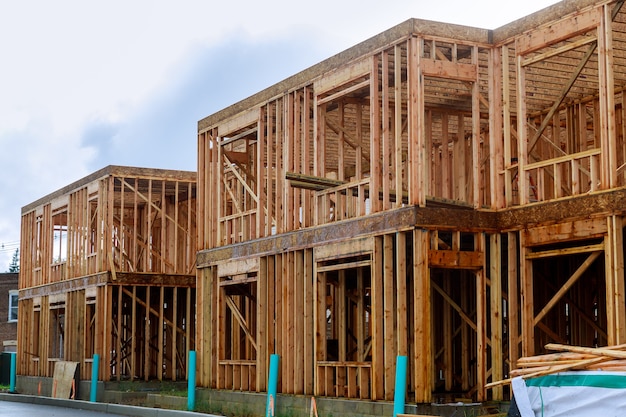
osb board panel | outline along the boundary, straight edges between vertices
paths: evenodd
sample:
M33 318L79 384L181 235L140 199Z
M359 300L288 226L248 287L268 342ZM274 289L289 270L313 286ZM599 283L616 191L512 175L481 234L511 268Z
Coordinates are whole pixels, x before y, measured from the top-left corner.
M53 380L52 397L56 398L69 399L72 391L72 382L77 374L78 362L63 361L55 362Z

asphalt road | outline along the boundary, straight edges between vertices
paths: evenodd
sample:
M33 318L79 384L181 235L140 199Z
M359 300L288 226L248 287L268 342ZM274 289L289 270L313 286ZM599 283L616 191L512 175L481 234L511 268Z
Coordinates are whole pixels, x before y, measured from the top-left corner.
M0 416L5 417L108 417L121 416L118 414L111 414L99 412L53 406L27 403L6 401L0 401Z

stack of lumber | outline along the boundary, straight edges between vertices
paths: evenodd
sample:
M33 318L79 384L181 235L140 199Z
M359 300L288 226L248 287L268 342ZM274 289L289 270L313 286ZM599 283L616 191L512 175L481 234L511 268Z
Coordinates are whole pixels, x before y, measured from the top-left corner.
M573 370L594 370L617 371L626 371L626 345L619 345L600 348L594 348L556 344L549 344L545 346L547 350L557 351L557 353L547 354L520 358L517 362L517 369L511 371L511 377L521 376L524 378L529 378L541 376L558 372Z
M492 382L484 386L488 389L496 386L510 383L512 378L520 376L525 379L538 377L555 373L576 370L590 370L601 371L626 372L626 344L597 348L564 345L560 344L546 344L545 349L558 352L534 356L523 357L517 360L517 369L511 370L509 379Z

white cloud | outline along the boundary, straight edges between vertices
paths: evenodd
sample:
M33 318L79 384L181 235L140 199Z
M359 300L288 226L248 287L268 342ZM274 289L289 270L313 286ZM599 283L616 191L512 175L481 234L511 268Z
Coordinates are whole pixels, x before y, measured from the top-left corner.
M0 162L3 172L0 178L0 271L6 271L12 254L1 251L1 244L18 241L21 207L108 164L123 164L161 168L195 169L196 124L198 120L303 69L412 17L491 28L495 28L555 2L530 0L513 8L494 0L428 2L423 0L357 1L320 0L305 7L294 0L277 0L240 2L141 0L84 1L80 0L0 0Z

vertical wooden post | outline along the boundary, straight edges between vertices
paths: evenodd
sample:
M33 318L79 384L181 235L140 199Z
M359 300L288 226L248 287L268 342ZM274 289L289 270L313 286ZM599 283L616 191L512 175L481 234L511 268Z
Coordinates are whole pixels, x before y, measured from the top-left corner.
M132 313L131 334L132 334L131 343L131 352L130 359L131 363L130 370L130 380L133 381L137 371L137 360L136 353L137 341L136 343L137 335L137 323L138 319L137 314L137 289L136 285L133 285L132 294L132 305L131 309Z
M178 298L178 287L174 287L172 290L172 334L170 343L171 347L170 355L171 359L171 376L172 381L177 381L177 373L178 363L177 358L179 353L178 346L178 338L179 322L178 311L179 307ZM182 354L186 356L187 352L183 350ZM133 318L134 320L134 313Z
M503 90L503 68L502 59L504 54L500 51L508 48L506 45L489 51L489 77L490 81L489 88L489 132L490 138L489 142L490 166L490 183L491 207L496 209L505 207L505 188L503 184L504 178L506 177L504 169L504 154L503 147L509 139L504 137L503 124L503 118L508 118L509 114L505 114L504 107L505 101L508 107L508 96L503 100L502 92ZM508 59L504 66L508 67ZM504 119L506 123L509 123L508 119ZM506 82L508 85L508 78Z
M314 345L310 342L314 341L315 329L314 307L315 277L313 274L313 251L307 248L304 252L304 263L303 267L304 283L304 367L303 375L304 383L304 394L309 395L313 394L315 354Z
M400 43L394 47L394 106L394 127L393 131L395 142L395 190L396 194L395 199L395 207L401 207L403 203L403 192L404 186L403 179L406 174L404 171L407 167L403 164L402 123L402 108L403 104L402 95L402 49Z
M164 323L164 287L160 285L159 292L159 314L157 320L158 329L157 330L157 347L156 351L157 357L157 379L162 382L163 378L163 361L165 352L164 351L164 333L163 329ZM164 217L162 221L165 221Z
M520 278L521 314L521 324L522 322L521 335L522 347L521 356L531 356L535 354L534 343L534 316L533 281L532 260L527 259L526 255L528 251L526 246L525 232L520 233Z
M382 189L381 166L381 126L380 87L380 81L378 77L378 70L380 59L379 54L374 54L371 59L370 88L370 191L370 207L372 213L379 212L382 208L380 200L379 193Z
M611 345L626 343L626 312L624 274L623 233L623 220L620 216L612 215L607 218L607 235L605 238L605 269L606 291L606 306L608 338L608 344Z
M527 128L526 86L525 79L525 68L522 64L522 55L516 55L517 77L517 126L518 148L518 189L519 201L521 205L529 203L529 186L525 169L528 157L527 144L528 139Z
M146 289L146 303L145 314L144 337L144 364L143 368L144 376L144 380L147 381L149 380L150 372L152 368L150 362L150 343L149 343L151 336L150 326L151 314L150 310L151 308L151 287L147 286Z
M615 146L616 138L614 89L612 24L612 10L615 6L612 4L606 4L603 7L603 15L598 30L598 65L599 87L600 115L600 140L603 158L601 174L601 189L607 189L615 186L617 177L617 159Z
M315 367L314 372L316 380L315 387L315 395L323 395L325 379L323 369L317 366L317 361L322 361L326 360L326 272L315 272L316 280L316 288L314 292L314 299L316 323L316 335L314 343L315 351Z
M271 104L267 104L259 109L259 115L257 125L257 142L256 146L257 150L256 157L256 184L255 188L257 196L256 218L255 233L249 236L250 239L265 236L266 227L266 223L270 222L266 191L264 185L264 181L266 177L268 168L271 171L271 161L267 160L266 164L267 149L270 142L272 124L271 120L268 116ZM266 133L266 127L268 128Z
M423 90L424 82L420 63L422 50L420 38L415 37L411 37L409 41L408 56L408 82L409 88L408 111L409 117L408 128L409 170L408 168L409 188L408 192L409 198L409 204L424 206L426 193L425 187L426 163L424 128L424 103Z
M392 400L395 380L395 370L397 351L396 312L396 302L395 298L397 293L395 290L396 277L394 273L394 259L393 248L394 235L386 234L383 238L383 272L382 277L384 313L384 318L383 326L385 346L384 345L385 380L384 391L386 400Z
M117 306L116 339L116 374L117 372L116 379L120 382L123 369L122 352L122 348L123 340L122 342L123 332L122 310L123 288L120 284L114 288L117 288Z
M372 271L371 284L372 292L371 296L372 344L372 366L371 370L372 376L371 380L372 386L372 390L371 395L373 400L379 400L384 399L385 360L384 353L384 280L383 276L384 266L383 260L384 252L383 237L376 237L374 240L374 247L372 263Z
M472 85L472 157L472 171L471 180L473 187L472 193L473 195L472 203L475 208L479 208L481 205L481 188L482 180L480 174L480 167L481 163L480 158L480 133L480 92L479 77L480 71L476 70L476 79ZM478 68L478 47L473 45L472 52L472 64Z
M476 321L477 333L476 337L477 341L476 352L477 356L476 363L476 383L478 387L477 394L477 401L484 401L486 398L484 387L487 381L487 362L486 358L487 342L486 291L486 273L484 265L486 265L486 253L485 234L481 233L476 236L476 250L483 253L483 267L475 273L476 281Z
M504 191L505 195L503 204L507 207L512 205L513 199L513 192L512 185L513 177L511 169L512 155L512 148L511 144L512 140L511 129L511 106L510 83L509 60L509 46L504 44L501 48L502 58L501 57L502 88L502 116L503 122L502 127L503 131L502 140L503 138L504 178ZM493 172L492 176L497 174Z
M507 260L508 270L507 274L508 280L508 290L507 305L508 309L507 322L509 338L509 362L513 370L516 366L516 363L520 356L519 351L519 336L520 332L519 325L519 315L520 307L519 303L518 270L519 260L517 248L517 232L507 232Z
M406 232L396 232L396 255L395 270L396 292L396 304L397 340L397 353L401 356L408 356L408 341L409 333L408 329L407 304L407 291L406 236ZM359 338L363 334L359 333Z
M504 380L503 359L503 342L502 338L503 334L502 299L502 291L501 260L502 247L500 234L496 234L489 235L490 241L490 264L489 279L490 285L491 327L491 381ZM492 389L492 400L503 400L503 391L502 386L497 386Z
M267 347L267 329L269 325L269 319L267 298L268 294L268 272L267 268L268 260L267 256L259 258L259 273L257 281L257 327L256 340L257 344L256 365L256 386L259 391L264 391L266 387L265 384L267 370L266 365L268 361L269 355Z
M415 399L416 403L427 403L431 401L433 388L432 384L431 371L432 354L430 341L432 336L431 327L431 289L428 262L429 243L428 238L429 234L428 230L418 229L413 232L413 268L414 290L414 356Z
M387 210L391 207L390 196L390 191L392 183L391 157L393 150L390 128L391 115L390 108L390 90L389 86L390 82L389 71L389 51L387 50L382 52L381 105L380 114L381 119L380 132L382 148L380 156L382 160L381 178L382 192L382 209Z

